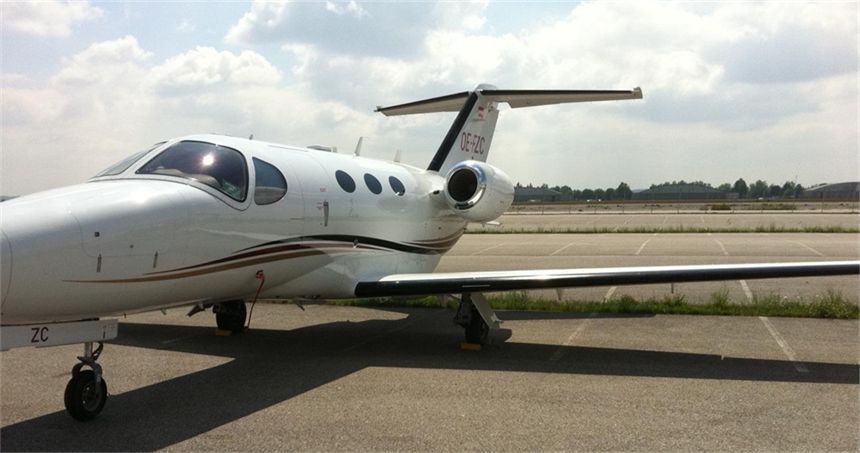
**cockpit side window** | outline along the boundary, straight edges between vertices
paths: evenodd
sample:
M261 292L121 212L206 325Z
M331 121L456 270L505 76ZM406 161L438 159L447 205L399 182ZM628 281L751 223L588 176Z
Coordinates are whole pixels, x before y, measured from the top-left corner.
M287 183L282 173L274 166L256 158L252 158L255 170L255 185L254 200L256 204L261 205L272 204L283 198L287 191Z
M160 142L142 151L139 151L127 157L116 163L94 176L94 178L106 176L112 176L117 175L125 171L145 155L156 148L164 144L166 142Z
M173 176L195 180L210 186L218 190L233 199L239 201L244 201L247 195L248 183L248 174L246 162L242 154L234 149L209 143L194 141L182 141L171 146L163 151L138 170L137 174L145 174Z

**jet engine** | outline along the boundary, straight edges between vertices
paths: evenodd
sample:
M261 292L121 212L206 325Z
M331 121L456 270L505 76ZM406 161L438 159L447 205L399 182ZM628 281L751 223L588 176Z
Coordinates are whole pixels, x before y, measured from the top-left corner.
M446 177L444 193L447 204L458 215L472 222L486 222L496 219L510 207L514 196L514 187L509 177L499 169L486 163L472 160L456 163L449 171Z

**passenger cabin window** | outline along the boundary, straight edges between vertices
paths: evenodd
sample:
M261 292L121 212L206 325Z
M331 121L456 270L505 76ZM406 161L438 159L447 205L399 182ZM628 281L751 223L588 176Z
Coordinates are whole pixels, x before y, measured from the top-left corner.
M364 180L368 188L372 193L376 194L380 194L382 190L382 186L378 179L372 175L367 172L364 176Z
M198 181L216 189L235 200L242 201L246 199L248 184L248 174L246 162L242 154L234 149L205 142L191 141L182 141L171 146L160 153L137 171L138 174L147 174L179 177Z
M100 177L117 175L125 171L145 155L156 148L164 144L166 142L159 142L145 150L139 151L127 157L116 163L94 176L94 178Z
M255 185L254 200L257 205L265 205L274 203L283 198L287 191L287 184L283 175L275 166L256 158L252 158L255 170Z
M405 193L405 187L401 181L397 178L392 176L389 179L389 183L393 191L399 196L403 196Z
M341 188L346 192L351 193L355 191L356 185L352 177L344 171L338 170L335 174L336 179Z

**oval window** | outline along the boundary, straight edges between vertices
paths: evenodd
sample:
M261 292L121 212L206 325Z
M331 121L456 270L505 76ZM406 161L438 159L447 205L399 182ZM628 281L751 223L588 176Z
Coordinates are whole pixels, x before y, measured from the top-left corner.
M397 178L392 176L388 178L392 190L399 196L403 196L405 193L405 187L401 181Z
M273 165L253 157L253 162L255 170L255 185L254 200L257 205L264 205L274 203L283 198L287 191L287 183L282 173Z
M342 170L338 170L335 174L337 182L344 191L351 193L355 191L356 186L354 181L351 176Z
M368 188L372 193L376 194L380 194L382 190L382 187L380 182L377 178L367 172L364 176L364 180Z

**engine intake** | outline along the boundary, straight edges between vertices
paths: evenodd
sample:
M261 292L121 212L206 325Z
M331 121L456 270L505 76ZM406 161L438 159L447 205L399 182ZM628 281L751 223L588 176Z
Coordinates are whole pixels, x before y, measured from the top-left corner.
M513 201L514 191L513 184L508 176L500 170L483 162L469 160L458 163L451 168L446 178L445 189L445 199L450 208L461 217L473 222L486 222L496 219L508 209Z

